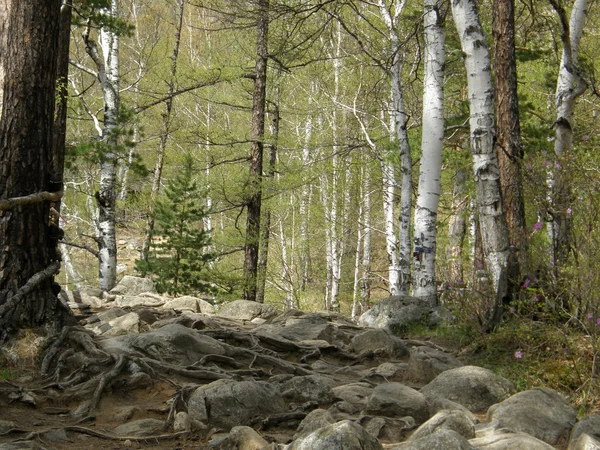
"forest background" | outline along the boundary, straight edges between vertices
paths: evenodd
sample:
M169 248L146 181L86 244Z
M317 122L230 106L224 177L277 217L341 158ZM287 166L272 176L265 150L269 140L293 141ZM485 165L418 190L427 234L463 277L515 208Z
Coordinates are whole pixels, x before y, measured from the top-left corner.
M517 370L523 388L541 378L560 389L572 391L581 405L587 406L595 380L599 318L598 232L600 161L596 153L598 96L595 87L597 41L596 2L559 3L539 1L515 3L515 41L521 150L512 155L498 144L494 149L519 168L520 175L502 186L517 185L524 209L507 208L499 217L520 215L522 234L512 249L502 248L507 260L517 258L519 271L510 277L515 292L512 302L503 308L505 324L491 338L486 333L498 302L499 287L485 244L490 234L479 232L481 205L477 208L477 158L473 159L469 91L465 55L449 4L384 1L205 1L112 0L74 3L68 94L66 185L59 218L66 233L61 248L65 267L58 282L70 289L94 284L110 290L120 273L150 272L134 261L174 254L169 227L169 207L188 200L198 208L196 229L204 232L198 240L180 244L179 251L195 246L204 262L181 279L202 275L174 293L210 293L221 301L243 297L271 303L283 308L332 309L356 317L373 302L391 294L411 292L411 286L433 285L437 300L452 310L465 342L478 335L491 360L501 351L510 361L505 370ZM439 184L439 208L434 215L434 241L415 231L425 150L423 144L431 134L423 134L427 47L423 19L433 10L445 33L443 72L443 107L442 138ZM477 4L482 34L493 54L500 33L494 32L492 12L498 4L484 1ZM579 79L572 88L574 117L561 115L560 71L564 68ZM570 50L565 64L565 44L578 37L568 19L577 5L583 5L580 40ZM412 265L413 275L433 259L436 277L412 282L408 270ZM572 132L572 147L558 148L563 131ZM526 356L536 364L514 369ZM152 222L162 207L167 222Z

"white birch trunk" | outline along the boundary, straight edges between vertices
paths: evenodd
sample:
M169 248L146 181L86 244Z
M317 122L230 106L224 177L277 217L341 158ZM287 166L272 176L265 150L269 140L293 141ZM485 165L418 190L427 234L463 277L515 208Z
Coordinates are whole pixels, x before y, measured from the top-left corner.
M306 176L303 180L299 209L300 221L300 242L301 286L300 288L303 293L306 289L309 279L310 263L309 229L310 217L310 211L309 207L311 194L309 181ZM310 163L310 142L312 135L312 118L309 113L305 123L304 138L304 145L302 151L302 167L307 168Z
M509 245L508 232L502 207L498 162L494 144L495 126L494 95L492 85L489 53L473 0L452 1L452 12L461 43L467 75L470 107L470 122L471 142L482 243L488 270L496 296L496 306L503 293L498 289L505 289L506 268L509 254Z
M99 283L102 290L107 291L113 288L116 284L117 251L115 226L116 174L117 156L115 152L117 143L117 126L120 103L119 84L119 39L117 34L112 30L106 27L100 29L100 44L102 51L102 58L100 57L96 43L89 36L90 29L89 25L83 35L86 46L86 51L97 67L98 77L103 94L104 106L104 117L102 131L102 138L105 143L105 150L102 155L100 166L100 176L99 189L96 195L98 212L96 226L96 239L99 251ZM118 0L111 0L109 9L104 12L114 18L119 17Z
M392 56L392 63L390 69L390 77L392 108L392 116L394 123L394 136L398 141L401 169L401 189L400 212L398 226L398 261L394 267L397 268L399 278L397 287L390 279L390 291L392 295L408 295L410 286L410 254L411 250L410 227L412 203L412 160L407 131L407 123L408 119L405 112L402 90L402 46L397 30L399 16L404 6L404 2L400 2L393 10L387 6L385 0L378 0L380 14L388 29L390 44L389 52Z
M331 227L332 216L330 206L330 198L327 173L323 173L320 178L321 182L321 187L320 191L322 204L324 209L325 223L326 265L326 284L324 305L325 310L330 310L331 306L331 295L333 282L332 280L333 276L332 272L334 255L333 257L333 251Z
M552 216L553 220L549 224L549 232L553 246L553 262L557 267L564 263L568 256L571 245L571 215L569 210L572 206L573 199L569 185L567 169L564 165L564 158L572 153L573 147L574 111L576 100L587 88L587 84L581 75L578 65L578 51L588 10L591 0L575 0L568 24L565 10L557 2L551 1L559 16L562 28L563 49L557 82L555 106L556 110L555 133L555 154L558 165L550 179L550 189L553 207Z
M414 282L413 295L422 299L433 305L437 304L437 289L435 271L435 265L437 248L436 241L437 214L439 200L443 142L444 135L443 68L445 60L444 44L445 40L445 32L441 25L442 19L440 12L441 6L437 0L424 0L425 14L424 18L425 38L425 63L422 132L422 150L419 181L414 222Z

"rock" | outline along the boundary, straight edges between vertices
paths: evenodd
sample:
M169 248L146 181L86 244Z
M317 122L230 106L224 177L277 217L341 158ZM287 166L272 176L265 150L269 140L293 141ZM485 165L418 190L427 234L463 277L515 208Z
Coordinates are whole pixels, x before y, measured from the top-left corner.
M424 423L429 417L429 406L425 397L419 392L409 387L399 383L394 382L377 385L374 389L365 409L365 414L388 417L399 417L410 416L414 418L417 424Z
M552 446L525 433L514 433L504 429L498 429L493 432L481 437L476 438L469 441L472 445L478 449L485 450L553 450Z
M118 284L114 288L110 290L110 294L115 295L123 295L135 296L146 292L155 293L157 292L154 284L150 279L131 276L124 276Z
M233 319L250 321L257 317L268 319L276 316L277 312L272 306L252 301L244 300L238 300L230 302L224 304L218 314L220 316Z
M159 307L165 304L168 300L167 298L159 296L160 295L149 293L141 293L143 294L132 296L128 295L124 296L118 296L115 301L115 305L119 307L135 308L136 307Z
M462 411L474 424L478 423L478 420L474 414L468 409L462 405L447 399L439 397L432 397L428 398L429 406L429 410L430 416L433 416L442 410L455 410Z
M13 430L17 429L17 427L15 423L11 421L0 420L0 436L5 435L9 433Z
M286 447L285 450L382 450L382 447L378 440L368 433L359 425L349 420L345 420L316 430L309 434L296 440Z
M165 421L154 419L142 419L118 426L114 431L118 436L148 436L164 434L165 432Z
M383 328L389 328L393 333L398 334L405 330L410 324L424 320L431 309L430 305L422 300L414 297L406 296L392 296L383 299L359 317L358 325L366 327Z
M279 389L276 385L264 382L248 381L219 380L197 388L190 397L188 404L188 412L192 423L197 422L204 425L228 430L235 426L242 425L251 425L255 419L286 411L284 402Z
M475 428L474 423L468 415L461 411L455 410L442 410L420 426L411 436L410 440L416 440L425 437L434 433L441 429L453 430L465 438L470 439L475 437Z
M358 383L353 383L340 386L333 388L333 393L336 398L347 402L354 406L358 411L366 408L369 399L372 394L374 389L370 384L360 382Z
M405 375L405 380L420 383L428 383L444 371L463 366L463 363L451 355L442 351L427 346L411 347L407 371Z
M175 414L174 418L173 427L173 431L176 432L191 431L191 425L189 415L187 412L181 411Z
M385 362L376 367L361 371L360 374L362 378L374 379L375 382L388 381L397 381L402 382L404 379L406 371L408 367L408 363L390 362Z
M47 448L42 446L36 442L32 441L21 441L17 442L4 444L0 444L0 450L46 450Z
M224 355L226 351L222 343L208 336L202 335L191 329L178 324L169 324L157 330L139 334L127 335L109 338L99 342L101 347L109 353L142 356L149 356L161 361L185 366L192 365L208 354Z
M293 438L295 440L308 435L314 431L321 428L335 423L335 419L333 417L328 411L321 409L314 409L301 421Z
M570 442L573 442L577 440L581 434L587 434L591 437L597 440L600 440L600 415L591 414L581 419L581 420L576 423L571 431L570 438Z
M568 450L600 450L600 441L591 436L586 433L581 433L576 440L570 440Z
M69 291L62 290L59 295L66 301L70 304L72 303L78 305L79 308L81 305L99 308L103 306L103 302L101 298L102 292L98 289L90 287L83 287L79 290Z
M134 312L132 312L116 318L108 322L110 328L102 333L98 333L106 336L116 336L133 333L139 333L139 328L140 322L138 314Z
M214 314L215 312L214 306L208 302L199 298L191 296L183 296L166 302L161 308L166 309L172 309L180 311L189 311L197 313L210 314Z
M210 442L208 448L216 450L261 450L268 446L268 442L264 439L253 429L247 426L237 426L232 429L227 437L220 439L216 442Z
M367 351L382 352L392 359L399 359L409 356L409 351L401 340L391 334L388 330L380 329L369 329L353 337L351 341L352 347L356 353L361 353Z
M443 372L419 391L428 398L442 397L454 401L464 406L474 413L486 410L492 405L506 399L514 390L514 386L511 382L489 370L475 366L464 366Z
M113 417L116 422L123 422L123 423L127 422L133 418L133 416L141 411L139 407L133 406L124 406L116 409L113 414Z
M319 405L326 405L331 403L335 397L331 387L329 379L319 375L309 375L307 376L296 376L285 382L281 387L281 391L284 398L289 401L299 404L311 401Z
M388 450L476 450L476 448L466 439L455 431L447 429L440 429L434 433L416 440L412 440L398 445L386 448Z
M397 442L405 440L405 436L408 431L413 429L415 425L415 421L412 417L400 418L377 417L369 416L364 416L359 419L359 424L369 433L373 436L380 439L386 439L392 442Z
M574 410L560 394L548 388L536 388L513 395L501 403L492 406L488 411L487 417L490 422L498 422L499 427L506 428L516 432L523 432L552 445L556 444L561 437L567 435L576 421L576 415Z

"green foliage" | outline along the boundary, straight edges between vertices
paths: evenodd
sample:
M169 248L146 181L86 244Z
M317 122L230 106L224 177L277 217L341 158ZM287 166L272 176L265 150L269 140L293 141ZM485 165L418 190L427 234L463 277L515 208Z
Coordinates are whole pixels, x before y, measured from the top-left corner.
M214 255L206 250L210 243L210 235L204 230L202 220L206 217L206 212L200 201L201 192L194 180L195 167L193 159L190 155L186 155L181 169L166 187L162 198L157 201L155 214L156 226L147 261L140 260L136 261L136 268L144 273L149 273L156 277L157 290L174 295L207 292L212 290L208 275L208 263L214 260Z
M86 25L88 21L96 26L100 28L105 28L109 29L116 34L122 36L131 36L134 29L134 26L119 18L105 12L110 9L111 5L110 0L74 0L73 5L75 12L73 16L73 24L80 26Z

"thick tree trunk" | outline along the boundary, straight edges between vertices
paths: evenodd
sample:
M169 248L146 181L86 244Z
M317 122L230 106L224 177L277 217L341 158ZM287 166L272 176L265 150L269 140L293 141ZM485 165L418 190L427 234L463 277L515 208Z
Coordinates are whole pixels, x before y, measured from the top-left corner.
M439 201L443 142L444 136L443 68L445 60L444 44L445 40L445 32L442 26L441 4L436 0L425 0L424 6L425 12L424 22L425 32L425 63L422 134L422 150L419 181L414 224L414 275L415 281L413 294L434 306L437 302L437 287L435 274L437 223L437 214Z
M269 0L258 0L257 54L254 77L254 86L252 116L252 141L250 175L250 194L247 204L247 218L244 267L244 299L255 301L256 297L259 244L260 240L260 227L262 196L262 179L266 91L268 50L267 45L269 17Z
M452 1L452 11L461 42L467 75L470 106L471 149L473 158L480 228L486 261L496 299L490 327L496 325L500 318L507 292L507 265L509 254L509 241L504 212L502 206L499 169L494 144L495 135L494 100L489 53L473 0Z
M519 250L519 258L508 259L517 263L516 267L508 267L508 273L514 274L513 279L508 281L511 289L520 281L520 267L526 267L528 243L526 228L522 176L521 169L523 154L519 116L517 90L517 77L515 53L514 0L495 0L493 8L494 66L496 111L496 142L502 192L503 207L509 232L510 243L514 248Z
M552 238L553 261L556 276L568 258L572 244L572 228L571 209L573 205L573 195L570 187L568 170L566 166L566 160L573 150L574 111L576 99L586 91L587 85L578 67L578 51L590 0L575 0L569 22L561 3L556 0L550 2L558 13L562 29L561 37L563 45L563 49L556 90L555 155L558 168L554 172L551 182L552 209L551 213L552 219L550 231Z
M0 7L0 22L3 28L1 71L2 75L2 110L0 122L0 201L43 192L52 192L45 199L33 203L13 206L4 205L0 212L0 339L18 328L48 323L59 329L70 316L68 311L58 300L53 277L60 269L60 256L57 250L58 238L57 216L51 212L50 202L60 200L62 188L62 170L54 164L62 159L63 155L53 155L53 130L55 107L55 90L57 70L57 49L59 44L60 0L37 0L33 1L15 1Z

